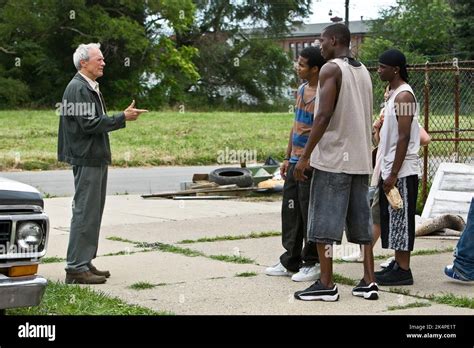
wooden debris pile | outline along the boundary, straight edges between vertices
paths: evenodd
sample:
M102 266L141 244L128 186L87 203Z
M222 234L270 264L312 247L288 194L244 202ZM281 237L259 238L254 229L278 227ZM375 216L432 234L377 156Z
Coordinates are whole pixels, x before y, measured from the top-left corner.
M187 185L186 189L177 191L148 194L141 195L144 199L157 198L165 198L178 200L201 199L224 199L235 198L235 196L239 196L246 195L250 192L258 191L258 187L249 187L241 188L236 185L219 185L208 180L208 174L193 174L193 182L189 185Z

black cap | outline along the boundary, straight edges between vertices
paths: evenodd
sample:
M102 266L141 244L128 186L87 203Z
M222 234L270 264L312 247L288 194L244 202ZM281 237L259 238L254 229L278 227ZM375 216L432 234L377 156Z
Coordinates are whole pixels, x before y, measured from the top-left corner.
M398 66L400 69L400 75L402 79L406 82L408 82L408 74L407 69L406 58L404 54L400 51L396 49L389 49L380 55L379 62L386 65L394 67Z

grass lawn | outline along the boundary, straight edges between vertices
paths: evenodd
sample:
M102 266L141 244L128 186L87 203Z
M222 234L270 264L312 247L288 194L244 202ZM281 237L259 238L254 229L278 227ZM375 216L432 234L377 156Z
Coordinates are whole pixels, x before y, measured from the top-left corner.
M138 121L128 123L125 129L110 133L113 161L113 166L201 165L218 163L219 151L244 150L256 151L258 161L263 161L269 156L283 159L293 118L291 113L237 113L227 112L201 113L153 112L143 115ZM58 117L51 111L0 111L0 147L0 169L6 170L16 168L28 170L41 169L53 169L63 166L56 162Z
M159 312L140 306L128 304L116 297L109 296L100 290L93 290L90 286L69 285L59 282L53 282L49 281L44 296L39 306L22 308L8 309L5 314L12 315L170 315L170 312Z
M220 154L226 151L255 151L259 162L264 161L269 155L280 160L284 157L289 133L293 120L293 113L253 113L219 112L206 113L152 112L142 116L138 121L128 123L125 129L110 133L113 159L113 165L121 167L171 165L193 165L216 164ZM53 111L29 111L0 111L0 170L20 169L29 170L41 169L45 170L66 167L56 161L56 157L58 118ZM453 116L434 115L430 118L431 130L447 129L453 125ZM430 156L451 155L454 144L445 142L433 142L430 146ZM474 144L464 142L461 148L465 155L472 155ZM461 116L460 120L461 128L468 128L471 124L470 116ZM445 124L441 129L435 126Z

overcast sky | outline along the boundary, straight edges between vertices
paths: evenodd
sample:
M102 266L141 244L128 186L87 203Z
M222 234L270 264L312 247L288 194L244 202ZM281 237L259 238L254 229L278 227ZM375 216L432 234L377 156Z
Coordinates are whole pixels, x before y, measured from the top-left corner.
M305 23L323 23L330 22L330 17L328 13L331 8L333 16L337 16L344 19L345 15L345 0L313 0L312 9L313 15L312 15L304 20ZM378 11L382 8L391 6L396 4L396 0L350 0L349 11L349 17L350 21L359 20L362 15L365 19L373 19L378 17Z

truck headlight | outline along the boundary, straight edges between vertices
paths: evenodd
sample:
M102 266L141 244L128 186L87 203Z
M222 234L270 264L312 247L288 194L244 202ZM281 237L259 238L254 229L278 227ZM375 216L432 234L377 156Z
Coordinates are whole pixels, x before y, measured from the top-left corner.
M17 230L17 242L19 247L23 249L31 250L31 251L40 246L43 236L43 228L38 223L34 222L27 222L20 225Z

